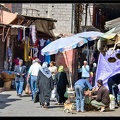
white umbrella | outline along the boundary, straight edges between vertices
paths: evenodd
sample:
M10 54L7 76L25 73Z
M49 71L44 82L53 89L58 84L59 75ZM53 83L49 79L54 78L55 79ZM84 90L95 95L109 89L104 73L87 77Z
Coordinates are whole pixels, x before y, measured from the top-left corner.
M48 55L57 54L58 52L62 52L74 49L74 48L79 47L88 42L86 39L75 36L70 36L72 37L67 37L58 39L52 42L46 46L41 50L41 54L44 55ZM70 73L69 71L70 83L72 89L72 82ZM68 66L69 68L71 67L69 66Z

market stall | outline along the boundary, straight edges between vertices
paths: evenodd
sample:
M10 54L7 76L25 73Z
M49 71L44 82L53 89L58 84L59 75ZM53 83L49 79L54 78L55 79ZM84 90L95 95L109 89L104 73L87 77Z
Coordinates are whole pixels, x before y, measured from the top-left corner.
M98 42L98 43L97 47L100 52L99 59L98 58L98 63L96 73L96 81L95 79L96 83L98 79L102 79L105 86L108 88L107 82L108 78L109 78L114 75L118 73L120 73L119 62L120 64L120 36L119 32L120 28L118 27L116 27L103 34Z

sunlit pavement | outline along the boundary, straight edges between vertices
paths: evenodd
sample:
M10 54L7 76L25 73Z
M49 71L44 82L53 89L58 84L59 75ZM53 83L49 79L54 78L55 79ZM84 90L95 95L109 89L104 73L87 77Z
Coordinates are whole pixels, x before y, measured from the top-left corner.
M120 108L118 108L112 111L101 112L97 111L88 111L84 113L78 112L80 113L76 113L76 111L72 111L74 112L74 114L70 113L64 113L63 110L63 105L56 105L56 101L55 100L51 100L50 107L46 109L47 108L40 108L40 106L39 102L37 103L33 103L35 102L31 101L31 96L27 95L23 92L23 94L21 98L20 97L16 95L16 91L14 90L10 90L12 91L5 91L0 93L0 116L19 116L21 117L26 116L30 117L35 116L47 117L50 116L54 117L71 116L79 116L83 117L84 116L99 117L103 116L107 117L114 116L120 116Z

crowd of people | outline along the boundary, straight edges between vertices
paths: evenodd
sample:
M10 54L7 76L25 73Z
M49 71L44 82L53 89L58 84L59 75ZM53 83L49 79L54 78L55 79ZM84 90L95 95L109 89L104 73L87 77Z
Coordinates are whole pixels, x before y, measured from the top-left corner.
M37 57L36 59L32 61L32 65L29 67L28 71L26 71L26 67L27 66L23 65L23 60L19 59L18 65L16 65L14 69L15 77L15 83L17 95L20 97L22 97L23 89L24 80L26 80L27 83L30 83L31 93L32 100L33 102L35 98L35 94L37 91L39 95L39 99L40 105L43 109L44 108L48 107L50 105L50 101L51 97L56 99L58 103L58 105L63 104L64 104L65 100L67 99L64 95L69 84L68 82L67 75L64 70L64 68L63 66L59 66L58 69L55 65L55 62L53 61L51 61L49 67L47 62L43 62L42 66L41 63L39 59ZM56 93L54 97L51 96L53 96L52 94L54 90Z
M39 96L39 102L41 107L43 108L47 108L50 104L50 99L52 98L56 98L58 105L62 104L66 103L65 102L68 98L65 97L65 93L68 87L69 87L69 83L68 81L66 71L65 73L64 68L62 65L58 67L55 66L55 62L53 61L50 62L50 66L47 62L43 62L43 64L41 64L40 60L37 58L34 60L33 61L27 72L25 64L24 66L23 64L23 60L19 59L18 65L15 66L14 71L16 77L15 78L16 91L18 96L21 97L23 92L23 88L24 80L28 81L26 82L29 83L30 83L31 93L31 98L33 102L35 98L35 93L37 92ZM103 85L103 81L102 80L98 80L97 83L97 88L94 88L95 80L95 74L97 65L94 62L93 65L92 71L93 73L92 78L92 82L91 83L90 76L91 78L90 68L86 61L84 61L84 65L82 67L82 74L81 79L78 79L74 84L74 88L76 100L76 111L79 112L85 112L85 96L90 96L91 98L91 105L103 112L105 110L106 106L108 107L110 103L110 99L109 95L112 94L116 97L117 91L118 93L118 88L116 88L116 90L114 86L114 94L113 94L112 89L113 91L113 85L115 86L117 84L118 86L118 83L114 81L114 79L113 77L108 79L108 85L110 90L109 90ZM116 103L118 106L118 102L116 98ZM86 92L87 90L88 92L88 93Z

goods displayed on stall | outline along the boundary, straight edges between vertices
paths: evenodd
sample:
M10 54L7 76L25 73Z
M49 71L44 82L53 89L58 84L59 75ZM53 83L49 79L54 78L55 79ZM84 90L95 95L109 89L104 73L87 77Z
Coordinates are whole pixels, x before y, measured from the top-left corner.
M109 28L112 28L112 29L103 34L99 40L98 39L97 49L98 49L100 53L99 55L97 68L96 73L95 82L95 86L97 86L97 84L96 84L98 79L102 79L105 86L109 89L107 83L109 78L118 73L120 73L120 67L119 69L120 61L120 36L119 31L120 33L120 27L118 26L113 28L111 27L109 25ZM120 86L118 85L119 90L120 90ZM112 24L111 25L112 27Z
M1 76L2 77L4 82L4 86L2 86L6 89L4 90L10 90L11 86L12 80L16 79L15 78L14 72L10 71L2 71Z
M43 38L39 38L38 35L36 28L36 26L34 25L30 25L30 27L28 28L22 29L24 30L19 30L18 33L19 33L18 36L18 40L21 40L23 42L24 46L24 61L27 62L32 60L36 58L40 58L39 59L42 63L46 61L46 62L50 63L50 59L51 60L49 55L47 56L41 55L41 49L47 45L51 42L51 40L47 38L44 38L44 35Z

